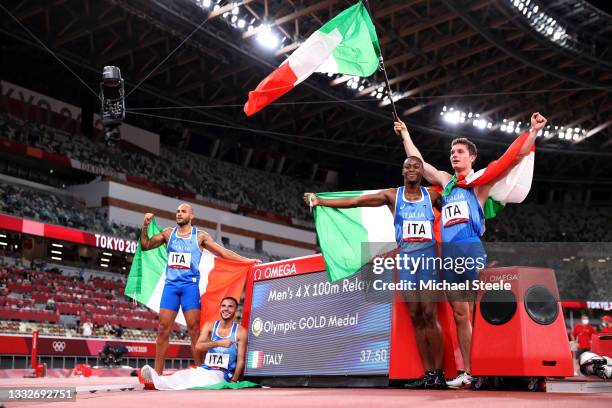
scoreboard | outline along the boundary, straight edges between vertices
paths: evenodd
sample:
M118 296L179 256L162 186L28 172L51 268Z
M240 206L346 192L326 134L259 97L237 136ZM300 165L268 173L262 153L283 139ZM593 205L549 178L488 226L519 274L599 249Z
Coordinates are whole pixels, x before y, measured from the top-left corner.
M282 261L256 265L249 273L247 284L242 323L249 332L245 370L245 377L261 383L316 385L316 378L323 379L322 385L348 378L348 384L384 384L391 379L417 378L423 373L407 305L388 293L374 293L371 282L360 274L332 283L328 280L322 255L314 255ZM451 363L446 370L452 373L457 368L454 359L455 338L454 345L449 342ZM445 331L451 329L448 325L450 310L442 310L441 323Z
M253 287L246 374L250 376L265 375L325 375L384 374L388 373L390 346L389 335L391 324L391 302L367 302L365 298L368 283L356 277L329 284L326 271L321 271L256 282Z

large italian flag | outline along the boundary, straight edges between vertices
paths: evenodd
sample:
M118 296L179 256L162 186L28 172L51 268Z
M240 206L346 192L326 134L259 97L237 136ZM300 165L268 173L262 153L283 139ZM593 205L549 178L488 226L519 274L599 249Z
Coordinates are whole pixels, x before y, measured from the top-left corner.
M240 300L246 282L247 274L253 263L244 263L218 258L205 250L202 255L199 267L200 275L199 288L201 299L201 311L200 326L207 321L219 319L218 311L221 300L228 295ZM167 250L165 244L153 250L143 251L139 242L131 267L124 291L125 295L134 299L159 314L161 297L165 281L165 270L167 262ZM150 237L162 231L154 219L149 225L147 233ZM182 311L179 311L176 322L182 325L186 324Z
M359 2L339 14L314 33L275 70L262 81L254 91L249 92L248 100L244 107L244 111L249 117L288 92L315 72L328 73L335 73L365 77L370 76L379 65L380 47L373 23L363 3Z

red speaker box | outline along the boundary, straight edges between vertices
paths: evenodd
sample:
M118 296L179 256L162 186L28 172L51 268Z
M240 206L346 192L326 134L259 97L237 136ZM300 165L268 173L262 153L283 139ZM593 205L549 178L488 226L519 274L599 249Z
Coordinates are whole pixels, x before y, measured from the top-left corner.
M482 290L478 293L474 312L473 331L471 349L471 374L475 376L493 376L556 377L573 376L573 369L571 353L554 273L553 269L524 267L506 267L483 270L479 278L482 283L510 283L511 290Z

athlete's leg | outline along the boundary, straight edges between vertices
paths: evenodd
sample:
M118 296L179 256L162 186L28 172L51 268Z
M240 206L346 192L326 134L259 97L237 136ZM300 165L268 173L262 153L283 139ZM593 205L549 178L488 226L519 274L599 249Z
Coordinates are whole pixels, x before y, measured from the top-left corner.
M180 306L180 299L179 288L173 285L166 284L163 290L160 304L159 323L156 344L155 371L161 375L163 372L170 334L177 314Z
M434 367L429 350L429 346L427 340L426 326L427 326L424 315L423 316L422 304L411 296L414 299L407 299L411 318L414 330L416 343L424 366L425 372L433 371Z
M197 341L200 335L200 310L193 309L184 312L185 320L186 318L187 327L191 341L193 358L196 366L202 365L203 360L202 353L196 350Z
M421 307L423 318L425 323L424 330L427 343L427 351L429 355L428 359L434 369L443 369L443 343L441 327L438 320L437 303L434 299L430 300L428 296L434 296L428 293L421 293Z
M181 294L181 307L184 314L192 346L192 352L194 359L195 366L201 365L203 361L203 354L196 350L195 346L200 335L200 319L201 309L199 289L198 284L192 284L194 285L185 286Z
M168 345L169 341L169 337L177 315L177 311L161 308L159 315L159 323L156 344L155 371L161 375L163 372Z
M464 300L450 300L449 302L452 308L453 312L460 351L464 362L465 371L469 373L470 371L470 349L472 334L472 328L469 311L469 303Z
M223 372L217 370L207 370L199 367L182 370L177 371L171 375L165 376L161 376L147 366L142 369L143 378L150 375L155 388L159 390L183 390L194 387L200 387L213 385L226 380L224 380Z

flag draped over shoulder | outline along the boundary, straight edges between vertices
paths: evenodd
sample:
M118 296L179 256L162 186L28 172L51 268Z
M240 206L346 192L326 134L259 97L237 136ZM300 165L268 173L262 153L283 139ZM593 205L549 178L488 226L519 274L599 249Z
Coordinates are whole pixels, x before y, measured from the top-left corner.
M240 300L246 281L248 271L254 263L245 263L218 258L204 249L199 266L200 277L199 288L201 299L201 313L200 324L203 325L205 321L217 319L219 303L223 297L231 296ZM167 263L167 250L165 244L155 249L143 251L139 242L131 267L124 291L125 295L134 299L159 314L161 297L165 281L165 271ZM153 219L149 225L147 233L149 237L161 232L162 230ZM176 320L179 324L185 325L185 320L181 310Z
M519 152L529 135L528 131L520 135L508 148L500 158L490 163L487 167L465 177L454 176L443 192L444 197L449 194L454 187L471 188L487 184L502 176L491 188L488 199L483 208L486 220L492 218L508 203L520 203L525 199L530 190L533 178L535 154L535 144L528 154L517 162Z
M274 71L259 84L254 91L249 92L248 100L244 107L244 111L249 117L283 95L288 92L315 72L341 74L365 77L370 76L377 68L379 63L380 47L373 23L364 4L359 2L339 14L315 32Z

